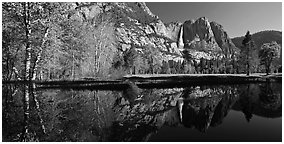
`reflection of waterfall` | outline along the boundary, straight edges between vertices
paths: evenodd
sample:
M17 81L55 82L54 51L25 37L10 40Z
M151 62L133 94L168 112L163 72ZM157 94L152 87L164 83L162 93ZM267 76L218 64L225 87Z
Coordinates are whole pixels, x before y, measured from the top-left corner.
M182 110L184 104L183 100L179 100L177 104L179 113L180 122L184 122L182 121L183 119L182 114L183 116L182 112L183 108Z

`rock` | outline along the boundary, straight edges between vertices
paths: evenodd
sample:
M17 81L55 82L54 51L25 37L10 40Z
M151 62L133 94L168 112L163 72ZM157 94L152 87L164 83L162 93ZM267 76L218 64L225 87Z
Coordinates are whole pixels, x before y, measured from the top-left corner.
M182 36L185 47L190 48L191 44L195 42L198 42L204 39L207 44L210 44L215 47L218 47L214 37L214 35L209 22L207 18L203 17L195 21L191 20L187 21L183 24L183 34Z
M131 45L123 44L122 45L122 50L125 51L126 51L131 48Z
M237 48L229 37L226 31L224 30L222 25L218 24L215 22L210 22L210 25L214 34L215 39L217 43L222 50L226 57L230 57L231 59L232 54L237 54L239 51L239 49Z
M159 18L157 17L159 16L154 15L147 6L145 2L137 2L137 5L141 8L149 15L153 17Z
M182 23L180 22L172 22L170 23L165 25L167 30L167 37L168 37L174 41L177 42L179 37L180 29L181 31Z
M196 61L200 61L201 58L210 59L218 57L216 53L222 53L218 56L223 58L223 54L229 57L237 50L222 26L214 22L210 22L205 16L196 20L188 20L183 23L179 22L173 22L165 24L157 16L152 13L145 3L141 2L133 3L105 3L101 2L97 3L79 3L79 5L75 5L69 6L76 11L71 17L87 24L90 20L94 21L94 27L100 27L104 29L103 33L108 33L111 29L114 37L110 39L102 38L102 42L113 45L111 52L109 52L110 47L106 46L102 47L106 52L111 53L109 58L104 61L102 65L108 65L110 68L115 58L125 58L124 52L133 47L139 56L135 63L142 63L141 66L137 66L134 70L144 73L150 73L144 70L147 69L143 66L149 67L148 57L146 56L149 44L153 47L151 51L156 51L153 55L155 58L151 65L156 65L161 68L161 64L170 62L168 61L183 62L184 59L182 51L186 49L190 50L190 53ZM109 20L110 25L103 25L102 19ZM138 57L134 54L133 58ZM122 65L125 62L121 62Z
M157 20L156 22L150 23L150 25L156 34L163 36L168 36L167 31L167 30L164 24L161 20Z
M185 49L192 50L190 54L195 56L193 57L197 59L201 58L209 59L216 58L220 58L225 56L229 58L234 54L238 53L238 48L236 48L227 34L224 30L222 26L214 22L209 22L209 21L206 17L202 17L196 20L191 20L185 21L181 28L179 37L178 38L178 46L180 50L183 46ZM218 52L220 55L217 57Z

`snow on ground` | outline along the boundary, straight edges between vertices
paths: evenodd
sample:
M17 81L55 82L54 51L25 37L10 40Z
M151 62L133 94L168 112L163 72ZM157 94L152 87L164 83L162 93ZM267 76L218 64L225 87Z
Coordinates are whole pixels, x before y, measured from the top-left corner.
M215 76L226 77L230 76L239 77L249 77L246 74L143 74L139 75L127 75L123 77L125 78L129 78L133 77L146 78L163 77L192 77L197 77L210 76L214 77ZM264 73L253 73L254 74L250 74L249 78L250 77L259 77L257 76L262 77L267 75ZM279 74L272 74L268 76L278 75L281 75L282 77L282 73L277 73Z

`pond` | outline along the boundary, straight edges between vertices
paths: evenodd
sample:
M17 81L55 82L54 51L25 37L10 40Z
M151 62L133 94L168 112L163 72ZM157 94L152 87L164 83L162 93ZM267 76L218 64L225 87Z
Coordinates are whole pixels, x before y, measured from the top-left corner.
M7 84L2 84L2 141L45 141L49 142L60 141L104 141L142 141L165 142L182 141L186 142L194 141L198 142L211 141L227 141L232 142L255 141L282 141L282 102L281 83L255 83L251 84L227 85L217 85L185 86L181 88L155 88L139 89L133 86L123 90L68 89L38 89L33 85Z

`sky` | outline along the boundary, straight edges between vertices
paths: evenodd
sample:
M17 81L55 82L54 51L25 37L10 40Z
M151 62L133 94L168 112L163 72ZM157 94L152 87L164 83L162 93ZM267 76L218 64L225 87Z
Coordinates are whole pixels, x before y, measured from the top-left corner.
M146 4L152 12L156 15L165 23L172 22L176 21L183 22L190 19L196 19L200 17L207 17L210 21L214 21L222 25L227 33L232 38L240 36L244 36L248 30L253 34L254 33L265 30L275 30L282 31L282 6L281 2L147 2Z

